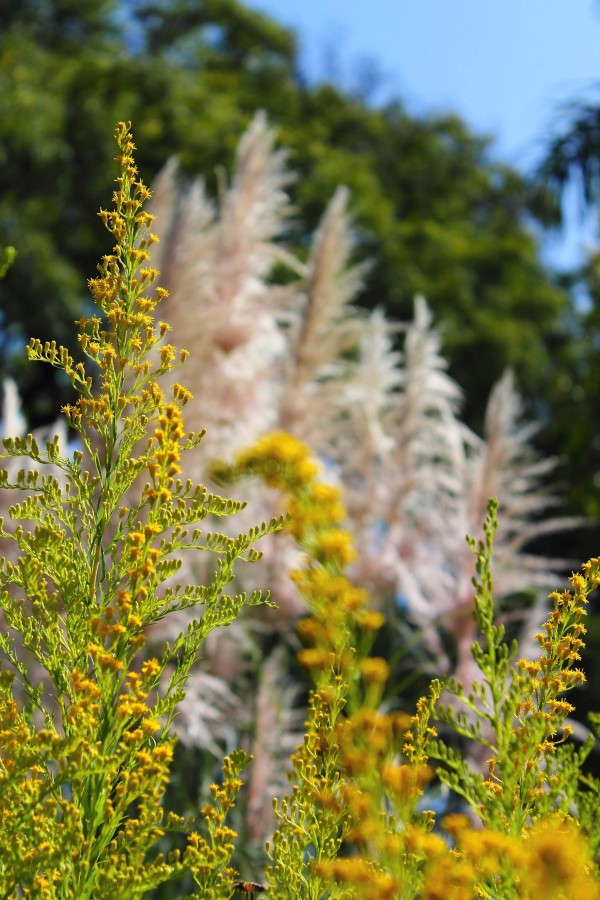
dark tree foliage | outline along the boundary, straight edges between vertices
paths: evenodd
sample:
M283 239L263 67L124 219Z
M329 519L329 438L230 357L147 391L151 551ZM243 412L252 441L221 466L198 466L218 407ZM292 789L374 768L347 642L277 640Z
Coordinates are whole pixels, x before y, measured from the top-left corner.
M18 25L26 29L32 38L48 47L64 53L80 50L82 42L89 42L98 39L104 42L111 34L111 18L114 14L119 0L1 0L0 5L1 22L8 27ZM119 33L114 28L114 37Z
M578 299L567 360L561 375L567 390L555 405L554 416L562 431L561 453L573 463L574 475L569 481L572 505L597 519L600 515L600 430L598 426L598 410L600 406L600 254L593 252L579 269L565 276L565 284ZM545 192L551 196L560 212L567 188L575 184L583 209L600 214L600 102L574 102L566 106L558 116L558 125L548 144L545 156L536 174L536 186L539 193ZM555 224L563 224L560 216Z
M553 195L559 202L568 183L574 179L578 179L586 203L597 205L600 201L600 104L583 103L571 103L562 116L562 127L551 139L538 173L538 179Z

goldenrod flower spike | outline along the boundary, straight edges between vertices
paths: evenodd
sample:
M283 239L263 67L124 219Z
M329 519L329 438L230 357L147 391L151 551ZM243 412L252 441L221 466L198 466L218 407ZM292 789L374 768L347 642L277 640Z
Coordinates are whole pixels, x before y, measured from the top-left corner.
M0 604L8 631L0 636L0 799L0 881L3 896L127 900L141 896L161 884L191 877L202 900L221 900L232 893L235 871L230 865L236 835L225 823L241 785L239 775L249 756L237 750L224 759L222 781L201 813L202 831L188 834L186 848L165 858L156 852L167 830L187 831L186 823L164 814L163 801L173 755L172 723L202 642L215 626L231 624L245 604L265 602L260 593L226 595L236 561L258 558L252 544L284 524L278 520L232 537L204 534L196 527L208 514L231 515L243 508L181 478L185 455L199 444L202 436L186 434L182 410L192 395L182 384L163 382L185 359L186 353L162 342L169 329L152 314L167 292L152 286L158 272L147 264L156 239L143 204L151 194L138 177L129 125L120 122L116 130L118 173L112 208L99 215L115 243L88 284L99 313L78 320L81 364L63 346L31 339L27 356L63 369L78 397L62 410L82 447L70 455L56 438L42 450L32 436L4 441L4 456L24 459L50 474L23 471L14 480L0 479L1 488L25 491L26 499L12 507L13 518L35 523L34 530L2 530L11 557L0 566ZM175 585L168 582L181 568L181 553L215 553L220 564L208 584ZM154 629L155 657L142 657L148 631L172 612L193 608L195 621L170 644L161 644ZM17 673L13 684L6 665Z

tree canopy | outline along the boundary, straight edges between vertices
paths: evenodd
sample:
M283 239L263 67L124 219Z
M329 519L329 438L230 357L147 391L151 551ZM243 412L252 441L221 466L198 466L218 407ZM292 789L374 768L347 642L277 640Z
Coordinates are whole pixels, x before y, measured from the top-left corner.
M573 459L583 461L584 477L575 478L571 489L572 497L578 506L596 517L600 514L598 491L600 484L600 439L597 423L597 412L600 395L600 358L598 354L600 343L600 255L597 250L589 252L580 268L567 274L563 280L577 298L576 326L569 348L569 364L562 377L571 381L571 408L557 413L564 424L564 441L561 450ZM553 199L558 215L555 225L564 224L561 213L567 187L576 186L585 210L596 213L596 228L600 225L600 102L573 100L557 116L558 123L547 145L546 152L535 176L538 190L547 192ZM577 422L577 428L568 427L574 416Z

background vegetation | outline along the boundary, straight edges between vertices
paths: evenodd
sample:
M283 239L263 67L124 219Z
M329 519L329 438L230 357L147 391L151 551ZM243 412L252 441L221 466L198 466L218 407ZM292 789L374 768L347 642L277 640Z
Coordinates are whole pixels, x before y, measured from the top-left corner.
M357 254L373 263L360 303L369 308L382 304L390 314L407 319L415 292L424 293L445 330L445 349L454 375L466 392L468 421L478 427L490 387L508 364L515 368L518 382L534 412L545 419L544 449L568 456L571 505L592 514L598 512L597 490L591 490L600 459L590 415L598 389L598 365L593 361L597 330L594 316L581 313L572 297L543 269L530 225L555 224L560 209L550 191L529 185L519 173L494 161L487 143L472 134L456 115L417 119L407 114L400 100L380 109L327 83L308 84L299 68L294 34L234 0L166 0L154 2L8 0L2 4L5 27L0 38L0 154L0 245L15 244L20 256L1 289L3 365L8 372L18 366L11 351L27 334L33 317L42 336L62 337L85 301L84 277L93 270L98 231L93 222L109 172L111 127L118 118L136 122L142 174L150 181L168 156L176 152L185 171L208 174L209 191L217 190L216 166L229 166L238 138L257 108L265 108L300 177L291 192L297 210L293 238L302 247L321 213L323 199L341 182L350 187L359 235ZM64 395L68 386L30 373L17 372L26 406L36 424L51 416L57 391Z
M399 101L377 108L329 83L309 84L299 68L294 34L235 0L100 0L3 0L0 45L0 246L15 245L19 255L0 286L0 342L2 374L15 376L32 426L53 420L58 405L69 400L70 385L59 374L21 365L22 347L32 330L40 339L69 343L72 325L87 303L85 279L94 272L102 230L95 216L113 176L112 130L117 119L133 120L139 149L137 159L143 176L150 184L169 156L177 155L182 173L206 175L208 195L218 194L220 166L230 170L238 141L258 107L266 110L299 178L288 187L296 210L287 238L301 258L309 255L309 238L338 183L348 185L356 228L356 262L369 260L370 268L359 301L368 310L382 305L390 318L409 320L415 293L423 293L443 329L444 349L453 376L466 393L466 421L480 432L488 393L507 365L513 367L528 408L544 425L537 439L540 449L563 459L565 511L594 517L600 513L598 485L600 454L596 413L600 383L597 259L561 283L541 264L535 232L560 223L560 190L575 166L587 173L590 201L595 200L594 110L580 111L568 133L558 137L536 182L493 160L493 150L454 115L415 119ZM598 552L596 528L545 540L544 551L581 560ZM582 308L575 289L583 278L592 303Z

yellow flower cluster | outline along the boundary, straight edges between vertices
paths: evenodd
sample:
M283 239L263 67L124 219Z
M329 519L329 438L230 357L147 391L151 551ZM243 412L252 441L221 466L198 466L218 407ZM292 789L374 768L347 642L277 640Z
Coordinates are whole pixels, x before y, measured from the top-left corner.
M238 454L235 467L231 472L231 477L238 477L244 474L254 474L259 476L271 487L286 491L291 491L307 484L313 480L319 469L311 459L309 451L305 444L286 432L277 432L263 436L254 445Z
M359 857L338 858L330 864L316 863L315 870L329 881L352 887L352 896L359 897L363 900L394 900L401 895L401 885L392 877L379 869L376 864Z
M286 494L291 533L305 553L303 567L290 574L311 613L299 623L299 633L306 646L298 654L299 661L308 668L317 687L311 696L305 741L293 757L296 785L293 795L277 807L280 824L272 844L271 893L277 898L278 881L283 895L300 871L303 884L309 884L315 897L341 881L362 897L397 897L400 885L415 874L423 856L409 853L397 822L414 823L427 835L433 824L433 814L417 812L417 805L432 772L425 764L424 735L417 731L421 718L399 713L383 714L379 709L390 671L385 659L368 655L374 639L384 620L380 612L370 609L368 593L354 585L345 570L357 556L351 534L341 526L346 516L339 489L317 481L317 466L311 461L308 448L290 435L272 433L241 453L232 468L218 471L228 479L253 474ZM344 839L362 854L342 861L338 853ZM430 715L430 703L426 703L422 716ZM307 854L314 855L313 863L307 866Z
M471 900L475 898L526 898L532 900L543 897L559 900L598 900L600 889L593 874L594 868L589 849L579 830L571 822L558 816L551 817L533 827L524 835L523 839L488 829L474 829L467 816L453 815L445 818L442 823L447 833L452 836L452 850L443 842L429 848L422 891L419 896L428 900Z
M162 489L171 487L175 476L181 473L181 468L179 464L181 454L180 449L181 441L185 436L181 411L175 403L169 403L163 407L158 417L157 426L153 434L154 448L147 467L153 480L154 491L147 492L148 499L152 501L158 497L162 500L170 498L170 494L163 497L160 493Z

